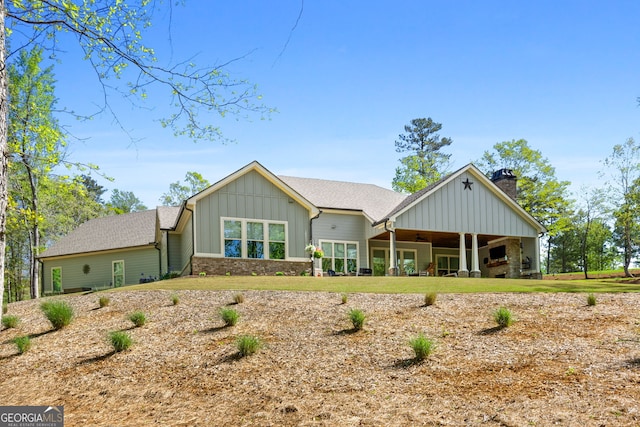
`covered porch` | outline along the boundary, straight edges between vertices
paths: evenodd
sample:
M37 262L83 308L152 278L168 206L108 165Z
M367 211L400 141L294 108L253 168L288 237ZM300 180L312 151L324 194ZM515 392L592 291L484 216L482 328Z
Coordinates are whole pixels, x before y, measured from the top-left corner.
M431 276L482 277L493 278L541 278L540 267L537 263L539 250L539 237L494 235L488 234L457 232L440 232L427 230L393 229L386 229L369 239L369 263L374 275Z

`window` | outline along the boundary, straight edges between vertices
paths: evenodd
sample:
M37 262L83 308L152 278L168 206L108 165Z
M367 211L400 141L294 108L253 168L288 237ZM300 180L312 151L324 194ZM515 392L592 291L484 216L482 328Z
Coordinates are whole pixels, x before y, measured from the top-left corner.
M255 220L233 219L223 219L224 256L230 258L273 259L285 260L286 256L286 223Z
M120 260L118 261L112 261L112 282L114 287L122 287L125 283L124 260Z
M322 261L322 266L324 271L333 270L337 273L347 274L350 273L356 273L358 268L358 244L355 242L339 242L321 241L320 244L324 254Z
M62 267L55 267L51 268L51 278L52 288L53 292L61 292L62 290Z
M230 220L224 220L224 251L225 257L241 257L242 229L242 224L240 221Z
M418 273L416 267L416 251L410 250L405 250L401 251L397 251L397 255L398 263L400 270L399 275L412 275Z
M256 222L247 222L247 258L253 258L264 259L265 256L264 251L264 238L265 240L264 231L264 224Z
M285 260L285 228L284 224L269 224L269 259L278 259Z
M459 256L437 255L437 275L441 276L459 271Z

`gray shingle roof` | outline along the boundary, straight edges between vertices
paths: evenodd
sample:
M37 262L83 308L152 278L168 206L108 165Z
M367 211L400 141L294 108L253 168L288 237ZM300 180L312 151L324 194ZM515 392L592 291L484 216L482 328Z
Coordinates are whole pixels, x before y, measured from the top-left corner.
M117 249L149 245L155 243L156 209L120 215L115 215L93 219L82 224L72 232L62 238L41 254L39 258L47 258L51 257Z
M375 221L390 211L405 199L406 195L371 184L367 184L319 179L279 176L281 180L319 208L327 208L363 211L368 216Z
M176 226L176 222L180 213L182 208L179 206L158 206L157 211L159 222L159 229L172 229Z

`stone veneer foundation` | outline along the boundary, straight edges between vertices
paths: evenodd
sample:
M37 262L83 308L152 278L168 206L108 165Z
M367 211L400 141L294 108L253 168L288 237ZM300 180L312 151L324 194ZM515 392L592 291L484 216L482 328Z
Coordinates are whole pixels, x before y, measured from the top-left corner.
M281 272L288 276L296 276L300 275L304 272L311 276L311 262L254 259L226 258L216 258L192 257L192 274L197 275L203 272L209 275L225 275L228 273L232 275L247 276L255 274L260 275L274 275L278 272Z

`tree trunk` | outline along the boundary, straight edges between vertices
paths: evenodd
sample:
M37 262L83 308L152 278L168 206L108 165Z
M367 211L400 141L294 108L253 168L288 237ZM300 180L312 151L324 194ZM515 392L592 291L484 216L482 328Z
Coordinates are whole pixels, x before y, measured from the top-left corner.
M8 131L8 122L7 124L9 102L8 97L8 77L6 60L5 29L5 0L0 0L0 305L2 304L4 295L5 271L6 226L6 217L8 202L8 143L7 139Z
M39 207L36 179L32 169L26 159L24 162L28 175L31 193L31 214L33 223L31 233L30 264L30 288L31 298L36 299L40 297L39 274L39 267L37 257L39 254L39 248L40 244L39 237L40 232L39 227L38 211Z

